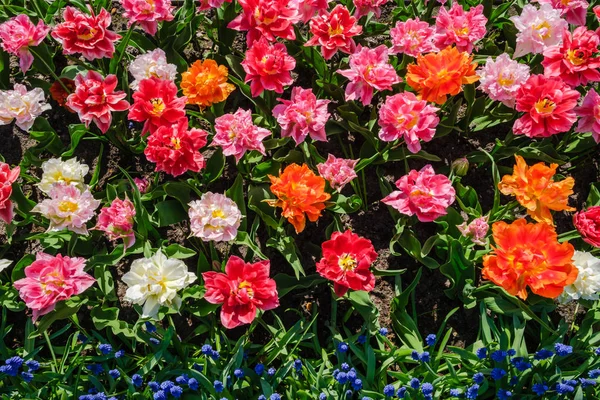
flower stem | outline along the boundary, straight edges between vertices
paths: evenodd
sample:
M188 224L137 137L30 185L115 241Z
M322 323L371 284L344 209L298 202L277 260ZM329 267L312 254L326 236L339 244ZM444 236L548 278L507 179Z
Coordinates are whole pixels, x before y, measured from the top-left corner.
M44 59L37 54L32 48L29 48L29 51L37 58L43 63L55 80L62 86L65 91L70 95L71 91L61 80L56 74L53 70Z
M52 369L53 372L57 372L56 368L57 370L58 365L55 353L51 342L48 333L46 329L43 334L47 344L52 356L54 363L54 365L51 365Z
M115 72L116 70L116 66L117 66L121 63L123 56L125 53L132 34L134 28L136 24L136 22L132 23L127 32L123 41L121 45L122 47L115 65Z

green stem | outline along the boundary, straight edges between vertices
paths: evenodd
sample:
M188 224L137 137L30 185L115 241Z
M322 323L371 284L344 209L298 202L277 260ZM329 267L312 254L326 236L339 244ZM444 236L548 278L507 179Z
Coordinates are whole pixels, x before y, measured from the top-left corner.
M337 300L336 298L332 298L331 311L331 328L335 330L335 329L337 322Z
M37 3L34 1L33 3L32 1L33 7L34 5L35 10L40 17L41 18L43 14L42 13ZM23 4L26 5L26 4L27 3Z
M83 67L87 70L93 70L99 72L99 71L96 67L91 64L81 60L78 58L69 55L65 55L66 58L71 62L78 65Z
M126 51L131 36L136 23L134 22L129 28L123 41L122 46L123 46L122 50L119 55L119 56L115 65L118 66L120 63Z
M404 162L405 170L405 174L408 174L410 170L404 147L401 147L403 160Z
M53 70L44 59L37 54L32 48L29 48L29 51L38 59L43 63L55 80L59 82L59 83L67 93L71 94L71 91L61 80L56 74Z
M52 344L48 335L47 331L48 330L44 331L44 337L45 339L52 356L54 363L54 365L52 365L52 371L55 372L57 371L58 365L56 357Z
M72 232L71 239L68 244L68 248L67 253L69 256L73 256L76 254L75 253L74 249L77 243L78 239L78 234L74 232Z
M174 332L172 339L175 348L180 360L185 360L186 356L183 351L180 340L175 329L175 325L171 315L168 315L169 323L173 326Z
M578 303L577 301L576 306L574 313L573 312L574 317L570 327L570 328L571 333L574 329L575 324L577 317L577 315L579 307L579 301Z

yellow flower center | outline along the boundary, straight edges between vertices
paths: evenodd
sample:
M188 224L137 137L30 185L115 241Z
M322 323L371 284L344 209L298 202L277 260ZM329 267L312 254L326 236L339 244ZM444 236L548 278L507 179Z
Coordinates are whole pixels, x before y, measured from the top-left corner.
M525 272L535 273L539 266L544 264L544 256L541 251L524 246L515 249L509 253L509 259L513 260L516 269L522 273Z
M364 78L366 82L371 83L372 79L371 75L371 71L374 69L374 65L368 65L365 70L363 77Z
M254 295L254 292L251 286L253 285L249 282L245 280L243 281L241 281L238 285L238 290L246 289L246 292L251 299Z
M307 123L311 124L313 120L313 116L311 111L305 111L301 113L303 114L305 118Z
M580 50L568 50L566 56L566 57L573 65L577 66L582 64L586 62L584 53Z
M259 7L255 8L254 16L256 21L258 25L262 24L267 25L271 24L277 18L263 18L262 15L263 15Z
M97 29L93 28L88 28L90 29L86 31L88 32L78 34L77 37L82 40L89 40L95 36L97 31Z
M154 12L155 10L155 4L154 0L145 0L148 5L150 5L150 8L142 10L142 13L145 14L150 14Z
M59 211L64 212L73 213L73 212L77 211L78 207L77 203L70 201L61 201L58 206Z
M278 73L278 71L276 68L268 69L266 67L267 61L268 63L270 56L268 55L266 55L261 58L261 62L266 73L270 75L273 75ZM272 65L275 66L275 64Z
M46 289L48 285L50 283L54 285L55 286L62 287L66 284L65 283L61 276L60 276L58 272L52 272L48 274L43 278L45 279L41 284L42 289L46 295L48 295L52 293L52 291Z
M464 36L469 34L469 27L464 27L461 29L456 29L455 32L458 36Z
M336 27L330 26L328 32L330 36L334 36L343 33L343 27L339 25Z
M534 30L538 31L538 34L541 39L547 39L551 37L551 29L550 24L546 21L545 21L534 27Z
M446 80L448 75L448 70L445 68L444 68L437 72L437 78L440 80Z
M151 112L154 116L160 116L164 111L166 107L166 106L164 102L161 98L155 98L151 100L151 103L153 108Z
M413 110L410 114L412 118L411 119L405 127L404 125L407 119L404 115L400 114L398 114L396 118L397 124L405 129L411 129L418 123L419 117L418 113L414 111Z
M594 115L596 119L600 119L600 103L593 108Z
M173 147L173 149L178 150L181 148L181 143L179 138L173 137L171 139L171 143Z
M57 171L52 174L52 178L56 181L58 182L61 181L67 184L69 184L73 181L69 178L64 176L61 171Z
M212 215L213 218L225 218L225 215L223 211L224 210L218 209L214 210L213 210L211 215Z
M511 74L510 73L507 77L504 73L500 73L500 75L497 82L498 82L499 85L504 86L509 86L514 84L514 76Z
M548 99L544 98L536 102L534 108L535 106L536 111L541 114L550 114L556 108L556 104L552 101Z
M357 266L357 258L350 254L345 254L341 255L338 259L338 264L341 270L345 271L345 272L349 271L353 271Z
M423 191L419 189L414 189L410 194L411 197L416 196L425 196L430 197L434 195L432 193Z

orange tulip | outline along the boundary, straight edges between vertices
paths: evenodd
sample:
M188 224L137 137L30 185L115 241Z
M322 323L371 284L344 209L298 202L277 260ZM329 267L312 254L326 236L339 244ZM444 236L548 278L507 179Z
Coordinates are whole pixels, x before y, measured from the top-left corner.
M300 233L305 229L306 217L312 222L316 222L321 215L321 211L325 208L325 201L329 200L331 196L325 192L325 179L316 175L310 170L306 164L300 166L296 164L291 164L285 168L279 177L269 176L271 183L271 191L277 196L278 200L268 200L267 203L274 207L281 207L283 216L294 226L296 233Z
M181 89L186 97L188 104L195 104L201 107L208 107L215 103L219 103L226 100L229 95L235 88L235 86L227 82L228 75L228 71L227 67L217 64L214 60L208 59L203 61L198 60L191 65L186 72L182 73Z
M572 261L574 250L573 246L567 242L559 243L557 239L557 234L552 226L544 223L529 223L524 219L519 219L510 224L499 222L494 223L492 227L494 241L496 245L491 254L484 256L483 263L484 267L482 271L483 277L502 287L508 292L525 300L529 296L525 287L529 286L532 292L540 296L551 298L557 298L563 291L564 287L573 283L577 279L578 271Z
M409 86L417 91L421 99L439 104L443 104L446 100L448 95L455 95L461 92L463 84L470 84L476 82L479 78L476 74L477 63L472 63L472 57L465 52L460 52L454 47L448 47L438 52L418 56L415 64L408 65L407 70L406 81Z
M505 175L497 187L503 194L515 196L518 202L527 209L528 214L534 219L539 222L544 222L548 224L553 224L553 219L550 210L559 211L574 211L575 209L568 206L568 197L573 193L574 179L569 177L561 181L553 181L552 178L555 175L558 164L551 164L549 168L541 162L529 167L521 156L515 156L516 160L512 175Z
M69 112L73 113L75 112L66 105L67 98L71 93L75 91L75 82L68 78L60 78L60 81L56 81L51 85L50 90L51 97L62 107L68 110Z

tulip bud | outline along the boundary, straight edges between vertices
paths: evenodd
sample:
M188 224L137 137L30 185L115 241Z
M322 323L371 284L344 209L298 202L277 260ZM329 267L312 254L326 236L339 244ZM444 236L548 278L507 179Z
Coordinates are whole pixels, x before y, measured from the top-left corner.
M464 176L467 174L469 167L469 163L466 157L462 157L452 162L451 167L453 172L458 176Z

